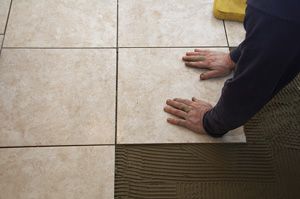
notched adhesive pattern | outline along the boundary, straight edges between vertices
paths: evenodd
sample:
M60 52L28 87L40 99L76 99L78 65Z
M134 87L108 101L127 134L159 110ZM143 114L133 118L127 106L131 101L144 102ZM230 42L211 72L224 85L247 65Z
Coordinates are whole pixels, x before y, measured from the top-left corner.
M300 102L300 75L285 88L244 126L247 138L247 144L189 144L167 145L118 145L116 151L116 176L115 197L119 199L127 198L134 199L148 198L155 199L232 199L236 198L250 199L254 198L259 199L300 198L300 192L299 187L300 177Z

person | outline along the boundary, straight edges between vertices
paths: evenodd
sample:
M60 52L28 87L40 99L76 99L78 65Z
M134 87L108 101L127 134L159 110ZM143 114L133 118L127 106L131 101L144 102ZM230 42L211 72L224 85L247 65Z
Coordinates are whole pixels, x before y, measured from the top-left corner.
M167 100L164 111L178 117L166 119L168 122L174 125L179 125L197 133L206 133L214 137L221 137L229 131L243 125L256 113L277 93L286 85L296 77L300 70L300 1L294 0L248 0L247 5L244 26L246 33L244 41L235 49L229 53L224 53L206 50L197 49L193 52L187 52L183 59L186 66L195 68L208 69L208 71L201 74L200 79L205 80L226 75L230 73L234 69L234 75L224 83L221 95L217 103L214 107L208 103L192 97L192 100L176 98Z

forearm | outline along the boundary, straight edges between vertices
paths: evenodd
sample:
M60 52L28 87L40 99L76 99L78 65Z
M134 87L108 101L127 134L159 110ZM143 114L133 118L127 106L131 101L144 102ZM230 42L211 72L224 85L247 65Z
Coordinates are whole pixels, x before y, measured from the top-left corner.
M228 80L224 85L221 96L215 107L205 114L203 121L204 127L208 134L215 136L221 136L230 130L234 129L242 125L264 106L273 96L276 89L277 85L285 71L284 60L280 58L272 61L272 56L265 56L264 53L258 53L254 50L246 50L240 60L236 69L236 72L233 78Z

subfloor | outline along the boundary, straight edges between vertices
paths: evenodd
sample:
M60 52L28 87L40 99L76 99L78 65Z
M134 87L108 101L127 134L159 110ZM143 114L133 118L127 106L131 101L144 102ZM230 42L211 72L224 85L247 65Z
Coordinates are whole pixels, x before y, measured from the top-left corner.
M186 68L181 60L185 52L200 48L228 52L230 48L235 47L243 40L245 33L241 23L216 20L212 15L212 0L53 0L0 0L0 188L0 199L62 199L69 198L106 199L117 198L124 199L205 198L299 198L300 166L300 117L300 88L299 77L281 92L266 107L244 126L229 133L221 139L214 139L205 135L199 136L184 129L168 125L165 120L169 116L162 111L166 98L180 97L185 98L198 97L213 104L217 102L223 84L230 76L207 81L199 81L199 75L204 71Z

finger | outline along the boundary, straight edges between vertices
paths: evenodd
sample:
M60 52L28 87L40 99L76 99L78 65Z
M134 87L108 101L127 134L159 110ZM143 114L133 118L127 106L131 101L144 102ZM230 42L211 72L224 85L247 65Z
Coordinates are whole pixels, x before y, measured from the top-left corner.
M186 52L186 56L191 56L204 55L202 53L198 52Z
M192 101L187 99L175 98L174 101L182 103L188 106L191 106L193 102Z
M187 115L187 113L183 111L176 109L170 106L166 106L165 108L164 106L164 111L175 116L185 119Z
M202 101L196 98L197 97L192 97L192 101L196 102L200 102Z
M210 68L207 64L206 62L185 62L185 65L189 67L195 68L206 69L210 69Z
M196 52L186 52L185 55L188 56L205 56L205 54L204 53Z
M187 125L186 120L181 119L177 119L169 118L167 120L168 123L179 126L186 127Z
M190 61L194 62L203 61L205 60L205 57L203 56L184 56L182 59L185 61Z
M200 103L204 105L211 105L207 102L202 100L200 100L195 97L193 97L192 100L194 102Z
M194 52L196 52L205 53L205 54L211 51L207 50L199 49L195 49Z
M221 76L219 71L215 70L211 70L213 71L208 71L201 74L200 77L201 80L205 80L217 77L220 77Z
M166 104L173 107L174 108L187 112L190 110L190 107L183 103L172 100L167 100Z

